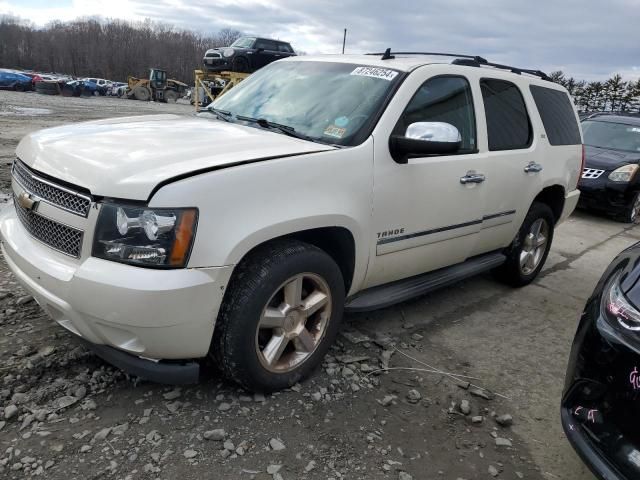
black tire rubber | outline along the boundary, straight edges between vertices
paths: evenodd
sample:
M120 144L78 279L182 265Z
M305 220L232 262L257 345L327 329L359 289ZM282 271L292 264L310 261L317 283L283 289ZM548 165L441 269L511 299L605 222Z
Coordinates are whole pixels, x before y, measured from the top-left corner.
M149 101L151 98L151 93L148 88L147 88L143 86L138 86L134 88L132 93L135 99L141 101Z
M640 219L640 215L636 214L634 218L633 211L633 207L635 203L640 195L640 192L637 192L634 196L628 207L626 207L622 214L616 217L619 221L632 224L634 223L638 223Z
M249 71L249 63L246 58L242 57L237 57L239 58L234 59L232 63L232 71L240 73L248 73Z
M343 312L345 293L344 281L340 269L328 254L313 245L293 240L282 240L273 242L257 248L246 257L236 268L226 291L216 324L209 354L225 376L250 391L267 392L280 390L291 386L309 376L320 363L337 335ZM324 337L313 354L295 369L281 374L270 372L263 367L256 352L255 343L255 333L263 309L278 287L289 278L303 272L314 273L321 276L328 284L332 295L332 314Z
M176 103L178 96L177 92L175 92L175 91L170 89L165 91L165 99L167 103Z
M553 213L549 206L543 203L534 202L531 206L513 242L504 252L507 256L506 262L501 266L494 270L495 276L501 281L514 287L521 287L529 284L535 279L544 265L552 244L554 234L555 218ZM549 226L549 237L546 245L546 249L537 268L527 275L523 274L520 268L520 256L524 239L528 233L532 224L539 218L544 218L547 222Z
M20 83L16 83L14 86L14 90L18 92L23 92L25 91L25 87Z

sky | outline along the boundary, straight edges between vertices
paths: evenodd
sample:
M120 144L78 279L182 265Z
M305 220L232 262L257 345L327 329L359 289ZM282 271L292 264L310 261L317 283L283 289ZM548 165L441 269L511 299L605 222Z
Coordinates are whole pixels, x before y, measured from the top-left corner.
M384 50L387 46L397 51L435 51L480 55L494 62L547 71L561 70L577 79L594 80L604 79L616 72L628 79L640 78L640 0L352 0L24 0L0 0L0 13L18 16L41 26L54 19L63 21L88 16L98 16L138 21L148 18L204 33L214 33L223 28L237 29L245 33L282 39L308 54L323 53L340 53L344 28L348 28L346 53L361 53Z

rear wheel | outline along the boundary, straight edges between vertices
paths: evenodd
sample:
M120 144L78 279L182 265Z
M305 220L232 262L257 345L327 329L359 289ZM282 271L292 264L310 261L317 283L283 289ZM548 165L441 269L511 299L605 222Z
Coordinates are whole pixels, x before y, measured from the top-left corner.
M143 101L148 101L151 97L151 93L149 89L143 86L138 86L134 88L132 93L136 100Z
M178 95L174 90L166 90L165 93L165 99L167 103L174 103L177 101Z
M507 256L506 262L495 271L498 278L508 284L518 287L531 283L539 273L545 262L551 246L554 232L555 219L552 211L548 205L534 201L516 237L506 252Z
M14 86L14 90L19 92L23 92L25 89L24 85L23 85L20 83L16 83Z
M308 376L321 361L336 336L342 315L345 293L341 271L331 257L317 247L297 241L281 241L256 249L238 267L226 293L215 328L210 354L226 376L250 390L273 391L291 386Z

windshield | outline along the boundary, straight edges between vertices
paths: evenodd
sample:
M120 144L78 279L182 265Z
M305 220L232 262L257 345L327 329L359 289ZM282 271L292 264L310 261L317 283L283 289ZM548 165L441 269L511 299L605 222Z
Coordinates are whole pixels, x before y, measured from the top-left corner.
M252 37L240 37L232 43L232 47L246 48L250 48L256 39Z
M211 107L239 116L261 119L293 128L296 132L319 142L342 145L354 145L362 142L366 137L379 111L392 88L400 77L396 70L340 63L305 61L286 61L271 64L255 73L215 101Z
M584 141L585 145L631 152L640 152L640 125L636 126L627 124L599 121L583 121L582 125Z

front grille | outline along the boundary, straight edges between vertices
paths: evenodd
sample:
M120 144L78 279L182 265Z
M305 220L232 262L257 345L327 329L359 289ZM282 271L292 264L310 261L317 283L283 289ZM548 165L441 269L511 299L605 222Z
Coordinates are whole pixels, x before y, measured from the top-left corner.
M605 170L596 169L588 168L584 168L582 174L582 178L585 179L596 179L600 177L605 171Z
M83 232L75 228L60 223L38 214L21 206L14 197L14 203L17 215L24 227L33 237L52 248L62 253L76 258L80 258L83 236Z
M38 197L42 200L72 213L86 217L89 211L91 203L90 197L74 191L62 186L54 184L45 179L40 177L20 161L16 159L13 166L13 177L19 183L28 191Z

